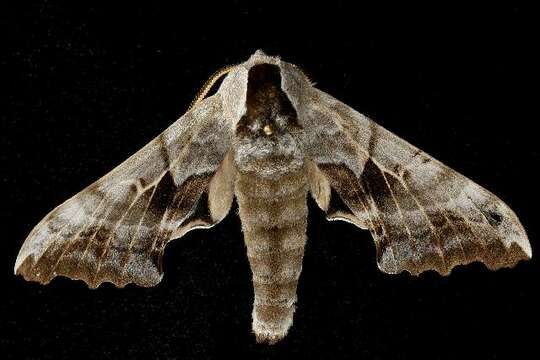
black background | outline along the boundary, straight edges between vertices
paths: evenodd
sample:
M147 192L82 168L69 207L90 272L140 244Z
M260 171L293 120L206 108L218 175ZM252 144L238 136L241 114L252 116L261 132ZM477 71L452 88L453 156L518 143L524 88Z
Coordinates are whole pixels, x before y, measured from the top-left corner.
M168 245L164 260L165 277L157 287L146 289L131 285L121 290L107 283L92 291L83 283L60 278L45 287L12 275L17 252L29 231L51 209L104 174L152 139L185 111L194 94L212 72L225 65L243 61L258 48L303 67L321 88L500 196L518 214L529 235L534 253L538 248L538 193L535 173L540 160L535 125L538 113L530 111L535 93L532 83L533 16L530 9L508 6L484 8L359 8L340 2L292 7L292 2L210 4L203 1L171 7L149 2L144 7L128 3L114 8L95 4L85 7L79 2L40 2L2 11L2 53L3 85L7 87L1 111L2 211L0 326L0 356L42 358L221 358L229 351L261 358L336 358L360 357L377 359L454 358L476 355L480 358L509 358L536 348L538 265L537 259L492 273L479 263L456 268L448 278L429 272L415 278L406 274L390 276L377 270L371 234L346 223L329 223L311 199L307 245L294 324L285 340L272 347L257 345L251 332L252 286L239 220L234 211L214 229L195 231Z

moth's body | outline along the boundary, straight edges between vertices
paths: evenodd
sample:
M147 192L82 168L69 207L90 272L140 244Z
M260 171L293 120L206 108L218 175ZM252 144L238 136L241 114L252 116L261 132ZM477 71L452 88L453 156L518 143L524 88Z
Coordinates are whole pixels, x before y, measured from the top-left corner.
M274 342L284 337L292 323L297 283L300 275L306 239L308 186L304 154L300 143L302 134L297 122L296 113L280 87L281 80L278 67L271 65L259 65L250 69L246 103L247 108L237 127L233 144L234 162L236 172L235 193L239 208L239 214L252 273L255 296L253 314L253 329L259 342Z
M254 286L253 329L258 342L274 343L284 337L292 323L297 286L306 242L308 192L330 220L344 220L370 232L375 241L377 262L381 271L392 274L406 271L415 274L431 269L447 276L454 266L480 261L491 269L514 266L519 260L531 259L532 253L526 233L514 212L496 196L314 86L296 66L258 51L245 62L231 68L216 94L196 102L193 108L146 146L112 171L52 211L34 228L21 248L15 264L15 272L30 280L46 284L57 275L83 280L94 288L107 281L122 287L131 282L143 286L154 286L163 278L162 257L166 243L194 229L214 226L227 215L236 197Z

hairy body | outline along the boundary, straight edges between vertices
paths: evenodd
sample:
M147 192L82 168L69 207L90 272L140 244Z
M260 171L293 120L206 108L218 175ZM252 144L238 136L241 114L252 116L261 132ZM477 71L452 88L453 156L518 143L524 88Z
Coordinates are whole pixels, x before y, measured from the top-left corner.
M306 239L307 215L307 195L308 189L305 156L299 143L296 113L280 87L281 78L277 66L259 65L250 70L246 101L247 109L237 128L233 145L236 172L235 193L239 207L239 212L253 278L254 293L253 328L259 342L273 343L284 337L292 323L298 279L300 275Z
M284 188L280 180L272 180L242 175L238 176L236 184L236 194L248 257L251 269L254 290L253 329L259 342L274 342L284 337L292 323L296 296L296 289L302 266L302 261L306 239L307 213L307 190L305 173L301 170L285 175L288 186Z

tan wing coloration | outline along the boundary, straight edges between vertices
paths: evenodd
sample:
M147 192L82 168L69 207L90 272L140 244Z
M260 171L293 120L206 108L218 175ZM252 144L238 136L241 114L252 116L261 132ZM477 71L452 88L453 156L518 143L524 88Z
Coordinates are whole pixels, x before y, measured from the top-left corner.
M59 275L83 280L91 287L96 287L103 282L111 282L118 286L134 283L143 286L153 286L162 279L162 254L168 241L185 233L195 227L209 227L220 221L231 207L233 190L227 153L230 145L230 124L223 115L223 106L221 96L217 94L202 101L146 146L102 178L59 206L46 216L32 231L21 248L15 266L15 273L20 274L27 280L37 281L44 284Z
M520 260L530 258L532 253L526 233L513 211L496 196L428 155L322 91L315 90L315 98L305 112L306 122L312 125L315 132L307 138L307 148L314 163L311 169L311 193L321 208L327 212L330 220L346 220L371 231L376 243L378 265L381 270L388 273L398 273L404 270L416 275L427 270L435 270L442 274L448 274L454 266L480 260L490 269L513 266ZM342 203L336 209L332 203Z

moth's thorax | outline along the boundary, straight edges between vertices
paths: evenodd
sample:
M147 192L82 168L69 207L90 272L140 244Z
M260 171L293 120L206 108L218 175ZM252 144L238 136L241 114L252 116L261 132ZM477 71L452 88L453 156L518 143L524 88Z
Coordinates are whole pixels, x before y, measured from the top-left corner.
M234 140L234 155L235 163L239 171L247 173L255 173L262 177L279 177L290 172L298 170L303 164L304 158L301 143L302 129L299 125L296 111L285 93L281 88L281 78L279 66L268 64L260 64L252 67L249 71L246 98L246 110L236 126Z

